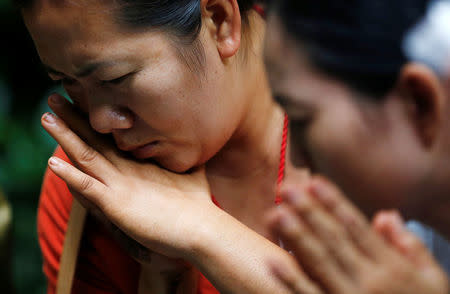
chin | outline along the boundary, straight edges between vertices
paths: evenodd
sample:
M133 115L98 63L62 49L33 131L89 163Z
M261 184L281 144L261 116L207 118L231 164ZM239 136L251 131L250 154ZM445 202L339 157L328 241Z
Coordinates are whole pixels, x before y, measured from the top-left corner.
M191 164L186 161L180 161L175 158L167 159L162 159L154 158L155 162L160 166L165 169L175 173L181 174L189 172L191 170L197 166L195 164Z

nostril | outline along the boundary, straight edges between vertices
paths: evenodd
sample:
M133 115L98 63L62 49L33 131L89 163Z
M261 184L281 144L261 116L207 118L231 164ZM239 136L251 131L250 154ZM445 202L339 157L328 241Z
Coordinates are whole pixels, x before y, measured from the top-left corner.
M92 128L98 132L103 134L110 133L114 130L124 129L128 129L132 127L134 123L134 115L128 109L116 107L108 105L103 105L93 108L92 106L89 113L89 117Z
M91 127L97 132L103 134L107 134L112 132L112 128L110 127L108 127L108 122L107 124L106 120L96 118L92 116L89 117Z

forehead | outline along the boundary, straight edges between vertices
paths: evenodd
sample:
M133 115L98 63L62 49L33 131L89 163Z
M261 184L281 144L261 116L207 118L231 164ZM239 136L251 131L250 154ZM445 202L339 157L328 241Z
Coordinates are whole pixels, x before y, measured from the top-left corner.
M271 15L268 19L266 40L265 47L265 61L267 66L272 87L278 90L288 87L292 89L294 84L295 88L300 88L304 91L310 86L314 84L313 80L317 80L321 76L316 69L311 63L306 52L302 46L301 42L290 36L276 15Z
M300 75L304 77L307 77L306 73L312 73L316 70L309 60L308 55L301 42L292 37L285 29L277 15L273 14L269 16L267 23L267 33L265 45L265 59L270 75L275 79L280 81Z
M76 59L96 59L95 52L103 52L116 47L117 43L126 38L130 38L130 33L128 34L120 29L120 26L114 22L115 8L111 1L91 0L75 0L71 1L65 0L36 0L32 7L25 9L23 13L25 23L35 43L37 49L44 63L52 63L50 59L54 59L59 56L64 57L71 56ZM81 62L78 60L72 60L75 64Z
M265 58L268 69L270 82L275 95L281 96L291 106L295 105L297 108L306 107L327 107L343 101L353 103L353 95L351 90L346 84L317 67L312 61L305 44L291 36L285 29L276 15L269 16L265 50Z
M81 38L102 38L103 35L117 32L120 28L113 22L113 16L115 9L113 5L106 2L97 0L92 1L42 0L36 0L32 7L25 9L23 12L25 23L34 37L43 37L48 36L57 39L67 39L75 36Z

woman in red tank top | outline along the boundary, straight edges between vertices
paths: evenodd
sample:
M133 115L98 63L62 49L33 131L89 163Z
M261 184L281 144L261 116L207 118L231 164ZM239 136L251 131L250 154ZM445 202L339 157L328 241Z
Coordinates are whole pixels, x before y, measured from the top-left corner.
M254 1L235 0L119 1L61 1L28 0L22 8L23 16L40 56L52 79L61 81L81 114L56 94L48 101L56 113L70 126L74 133L59 119L49 114L44 116L43 125L65 151L58 150L55 156L74 162L79 169L53 158L44 182L39 213L39 237L44 257L44 270L49 280L49 294L54 291L68 218L73 198L66 185L70 186L79 200L101 219L106 218L120 228L114 235L130 236L141 244L132 242L120 247L109 231L93 217L87 220L78 258L73 293L136 293L140 266L130 255L145 263L155 264L158 255L147 255L149 250L171 258L183 259L202 273L197 286L199 293L283 293L283 289L262 264L268 256L289 262L290 257L265 230L263 214L275 205L277 185L290 170L284 160L287 143L287 119L280 107L272 101L262 56L265 25L263 18L253 9ZM154 269L154 275L164 275L164 270Z

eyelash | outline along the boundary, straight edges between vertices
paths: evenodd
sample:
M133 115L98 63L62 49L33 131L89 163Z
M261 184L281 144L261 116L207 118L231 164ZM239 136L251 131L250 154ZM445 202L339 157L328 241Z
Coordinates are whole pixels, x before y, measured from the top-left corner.
M100 81L101 85L118 85L120 84L128 78L132 73L131 73L112 80L102 81ZM63 85L70 86L76 83L76 80L68 78L64 78L60 80L63 84Z
M77 80L66 78L64 78L59 81L61 81L63 85L69 85L67 86L73 85L76 81Z
M101 85L118 85L120 84L133 74L134 73L130 73L125 75L124 75L118 78L112 80L102 81L101 80Z

